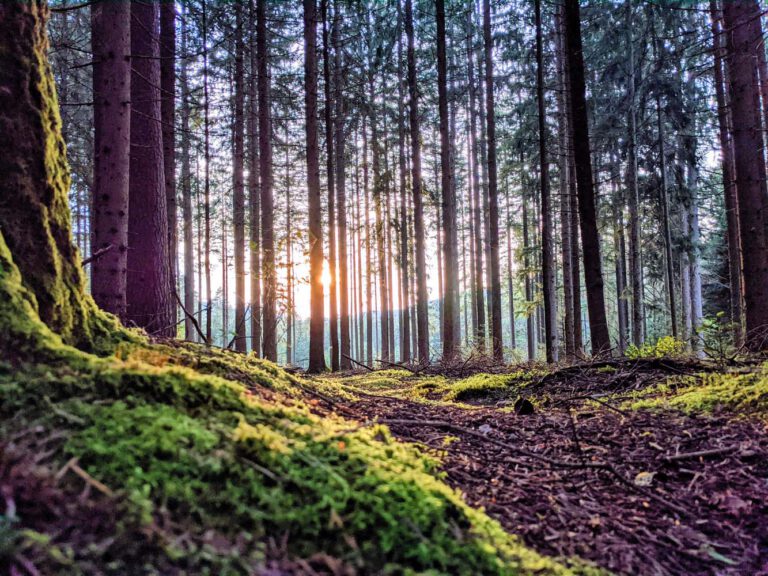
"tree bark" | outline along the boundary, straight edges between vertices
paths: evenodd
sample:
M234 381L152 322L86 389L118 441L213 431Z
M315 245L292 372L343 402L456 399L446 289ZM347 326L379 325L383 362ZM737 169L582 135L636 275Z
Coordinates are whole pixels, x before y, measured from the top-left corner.
M103 309L126 320L126 302L130 142L130 4L120 2L96 3L91 10L91 38L93 53L94 148L94 179L92 211L92 253L113 247L91 263L91 292L96 303Z
M234 347L238 352L246 352L247 348L245 306L246 308L245 269L245 188L244 175L245 155L244 142L245 120L244 57L243 16L243 5L238 1L235 5L235 51L234 84L233 153L233 228L235 280L235 324Z
M163 336L174 336L176 331L169 260L167 202L165 183L161 106L160 41L159 3L132 2L131 7L131 47L132 61L131 94L132 109L131 120L131 147L129 197L129 233L128 270L126 295L128 321L152 334Z
M180 80L181 88L181 114L182 124L181 147L181 180L182 202L183 238L184 283L184 306L188 313L184 315L185 339L196 342L198 335L194 326L193 318L189 314L195 314L195 282L194 259L193 214L190 154L190 93L187 58L182 58ZM188 48L188 24L182 18L182 53L186 55Z
M262 353L262 315L261 292L261 209L260 170L258 116L258 76L259 72L257 10L255 0L251 0L249 8L249 37L250 67L248 105L248 164L249 168L248 185L250 237L250 265L251 349L259 357Z
M570 83L571 114L578 197L578 203L582 241L592 351L593 355L609 353L610 343L605 308L601 258L591 159L590 155L584 67L581 33L580 10L578 0L565 0L565 21Z
M165 189L166 193L169 270L171 289L176 291L178 283L178 241L177 218L175 133L176 93L176 21L176 3L171 0L166 0L160 3L160 52L162 133ZM172 307L173 321L176 322L177 309L174 303Z
M444 0L436 0L437 50L440 145L441 174L442 224L444 238L442 243L443 253L443 319L442 323L443 361L450 362L457 356L458 345L455 339L455 329L458 322L457 300L454 280L458 274L456 254L456 209L455 190L452 182L453 176L451 167L447 85L446 36Z
M260 201L261 216L263 293L262 324L263 336L263 358L277 362L277 324L276 311L277 289L277 274L275 258L274 223L273 175L272 162L272 129L269 63L269 54L268 33L266 25L267 16L266 12L267 0L257 0L258 103L259 121ZM314 218L310 209L310 219Z
M490 0L483 0L483 17L485 60L486 105L488 161L489 230L490 238L490 260L489 264L491 280L490 292L491 304L491 333L493 356L497 362L503 361L503 345L501 315L501 289L499 263L499 224L498 208L495 123L495 111L493 77L493 44L491 32L491 17Z
M729 70L735 166L735 178L738 197L741 242L743 249L745 315L746 323L745 345L752 350L762 350L765 346L765 330L768 323L768 308L765 304L768 299L768 245L766 241L765 200L766 192L765 169L762 145L762 124L758 104L755 51L762 48L762 39L754 22L761 12L755 0L740 0L723 4L724 25L727 31L728 53L727 65Z
M429 337L427 275L425 252L425 236L422 193L421 156L421 140L415 48L412 0L405 0L405 26L407 38L407 57L409 100L410 139L411 147L411 182L412 190L415 252L416 303L418 359L421 364L429 363Z
M303 0L304 40L305 120L306 137L309 237L310 273L310 354L308 370L313 373L323 372L326 368L324 356L324 305L322 277L323 254L322 213L321 207L319 161L317 134L317 42L316 34L317 22L315 0Z
M70 179L53 76L47 60L48 42L45 29L49 11L45 2L33 0L24 2L0 2L0 97L0 216L0 276L11 275L11 281L19 281L35 297L27 299L25 305L36 311L40 319L67 343L94 352L106 354L112 352L119 327L114 319L100 311L85 289L85 279L77 249L73 243L68 202ZM5 334L0 340L0 351L4 358L22 358L29 345L29 335L25 333L22 340L15 339L13 334ZM32 350L34 361L40 361L39 350ZM22 278L12 278L17 267ZM8 296L3 292L0 298L5 305Z
M743 341L742 296L742 258L740 238L737 194L735 184L735 170L733 152L731 112L726 87L724 64L725 54L725 40L722 28L722 14L715 0L710 0L711 29L713 37L714 57L714 75L718 112L718 120L723 186L726 214L729 276L730 280L730 313L734 344L739 347Z
M541 14L541 0L535 0L536 46L537 74L537 101L538 113L541 211L542 265L546 360L550 364L558 361L557 315L556 304L555 267L552 230L552 217L550 209L550 197L549 164L546 134L546 126L544 92L544 79L542 37Z

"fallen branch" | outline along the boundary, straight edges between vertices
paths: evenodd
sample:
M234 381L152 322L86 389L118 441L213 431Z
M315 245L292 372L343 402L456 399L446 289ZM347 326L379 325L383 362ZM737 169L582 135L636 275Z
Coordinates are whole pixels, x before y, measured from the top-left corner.
M368 365L358 361L345 354L342 354L342 357L349 360L353 363L366 369L371 372L375 371L375 368L368 366Z
M174 297L184 313L186 317L190 319L194 327L204 343L207 345L211 344L203 333L195 316L188 311L185 307L180 298L177 292L174 289L173 293Z
M670 462L691 459L702 458L727 454L737 451L740 446L730 446L726 447L716 448L685 453L681 453L664 457L664 460Z

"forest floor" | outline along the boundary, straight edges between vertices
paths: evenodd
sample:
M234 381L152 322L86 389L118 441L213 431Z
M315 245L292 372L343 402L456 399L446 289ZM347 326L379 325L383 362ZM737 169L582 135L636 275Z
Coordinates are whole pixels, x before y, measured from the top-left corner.
M766 390L753 390L760 368L745 367L728 376L711 366L689 361L654 359L581 365L549 373L532 370L447 377L392 370L342 376L337 382L354 399L331 406L348 418L386 423L395 436L439 455L447 483L461 491L469 505L480 507L537 552L556 557L579 557L618 574L768 574L768 428L765 417ZM723 386L741 391L731 398L724 396Z

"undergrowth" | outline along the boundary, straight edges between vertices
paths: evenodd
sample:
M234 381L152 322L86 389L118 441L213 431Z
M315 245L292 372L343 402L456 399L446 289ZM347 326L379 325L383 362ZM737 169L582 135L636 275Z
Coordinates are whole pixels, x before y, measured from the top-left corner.
M154 565L171 562L195 574L251 573L270 555L267 542L284 542L282 554L303 559L319 552L336 557L361 573L530 574L568 574L592 569L564 565L529 550L485 514L466 505L460 495L441 480L436 460L392 438L384 426L361 426L334 416L322 418L312 414L300 394L308 385L265 361L224 352L205 355L196 346L158 345L136 342L120 348L115 356L101 358L67 346L37 318L34 301L25 290L0 235L0 320L7 360L0 364L0 438L9 438L23 428L63 438L51 457L56 467L66 470L65 462L77 462L92 483L124 498L125 516L118 530L141 528L155 540L162 555ZM108 573L125 574L128 567L153 565L152 558L115 558L99 566L98 549L70 549L56 570L63 574L88 573L81 568L89 563ZM452 392L456 396L499 384L475 380ZM24 531L23 516L9 530ZM214 534L216 545L205 542ZM44 537L35 545L45 548Z

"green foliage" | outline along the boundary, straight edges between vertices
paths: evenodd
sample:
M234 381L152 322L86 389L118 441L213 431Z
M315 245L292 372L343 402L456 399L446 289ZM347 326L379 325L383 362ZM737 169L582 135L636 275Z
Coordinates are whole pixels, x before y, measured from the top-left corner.
M722 373L713 373L703 374L696 377L685 377L671 383L660 386L650 391L648 397L642 398L631 403L631 407L637 409L650 409L671 408L693 414L702 412L725 411L740 415L756 415L760 417L768 417L768 364L764 364L759 370L744 374Z
M647 343L643 344L639 347L634 345L629 346L626 352L626 356L631 359L664 358L666 357L671 358L683 356L686 350L686 346L685 342L678 340L671 336L665 336L660 338L653 344Z
M698 337L700 337L704 346L704 352L711 358L720 364L725 365L737 354L733 344L733 324L729 322L725 312L720 311L714 317L710 316L703 319L698 332Z

